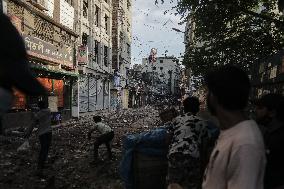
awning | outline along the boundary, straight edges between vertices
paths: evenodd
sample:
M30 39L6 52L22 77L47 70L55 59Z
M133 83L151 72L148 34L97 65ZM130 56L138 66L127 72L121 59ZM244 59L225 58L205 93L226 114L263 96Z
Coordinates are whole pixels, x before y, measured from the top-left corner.
M31 64L31 68L34 70L41 71L44 73L41 73L42 75L47 76L47 75L52 77L59 78L57 77L61 78L65 76L69 77L78 78L79 76L79 74L72 72L61 70L55 70L44 67L46 66ZM34 73L37 74L38 76L38 73Z

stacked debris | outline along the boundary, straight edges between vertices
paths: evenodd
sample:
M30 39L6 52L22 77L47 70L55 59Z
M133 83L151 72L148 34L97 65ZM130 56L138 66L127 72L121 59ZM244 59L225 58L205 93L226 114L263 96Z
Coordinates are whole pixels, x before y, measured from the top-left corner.
M143 132L160 125L158 112L151 107L146 108L122 110L118 114L114 112L98 112L103 118L103 120L113 128L115 132L115 137L113 141L112 149L114 153L115 159L110 161L106 160L107 154L105 146L101 147L99 156L104 160L99 164L91 165L93 150L92 141L87 141L87 134L90 128L93 123L91 115L84 116L78 120L72 120L53 129L53 134L51 150L49 154L49 161L43 177L39 177L35 175L39 145L39 141L34 133L29 141L30 147L27 151L17 151L17 148L25 141L22 130L12 131L5 136L0 137L0 188L7 188L11 189L18 188L78 188L82 189L101 188L124 188L118 173L118 169L121 158L121 146L122 139L126 134Z

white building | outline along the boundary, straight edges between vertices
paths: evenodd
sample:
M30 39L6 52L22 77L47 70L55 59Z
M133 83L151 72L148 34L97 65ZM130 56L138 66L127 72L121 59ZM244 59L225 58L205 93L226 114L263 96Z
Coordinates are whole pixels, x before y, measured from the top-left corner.
M112 19L113 17L112 34L113 51L112 56L112 69L118 71L120 76L120 82L119 87L113 87L111 91L112 101L119 101L123 104L120 104L122 108L128 108L128 101L129 97L128 84L129 84L128 77L128 72L130 68L131 60L131 53L132 31L132 0L113 0L112 4L113 6Z
M98 110L107 109L110 107L110 76L112 73L112 61L111 63L112 52L112 0L80 0L78 3L78 8L77 15L78 13L77 27L77 31L80 35L80 41L78 45L78 49L81 49L82 57L78 51L77 59L79 67L78 68L80 76L79 83L79 112L90 112Z
M148 58L143 58L142 61L142 73L148 73L152 79L152 83L154 83L154 87L157 89L160 94L178 94L179 92L179 86L181 78L181 68L177 58L173 57L175 56L172 56L168 57L157 57L157 60L153 64L149 62Z

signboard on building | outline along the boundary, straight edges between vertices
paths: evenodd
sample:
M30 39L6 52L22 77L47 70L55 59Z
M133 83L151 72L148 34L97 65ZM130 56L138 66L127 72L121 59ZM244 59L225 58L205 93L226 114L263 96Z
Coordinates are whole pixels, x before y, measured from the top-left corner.
M29 55L45 60L66 66L70 68L73 68L73 48L71 47L62 47L64 48L56 47L49 43L37 38L31 36L23 35L24 42Z
M87 65L88 61L88 47L86 45L82 45L78 47L78 50L77 61L79 65Z
M157 57L157 49L153 48L152 48L150 52L150 55L148 59L149 61L149 63L153 63L156 62L157 58L156 55Z
M277 66L275 66L271 69L270 74L270 79L272 79L276 77L277 75Z

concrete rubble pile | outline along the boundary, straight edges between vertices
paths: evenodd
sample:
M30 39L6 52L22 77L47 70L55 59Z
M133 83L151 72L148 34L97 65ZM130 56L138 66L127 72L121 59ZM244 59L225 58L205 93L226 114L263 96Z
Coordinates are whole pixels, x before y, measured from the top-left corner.
M115 158L110 161L106 159L107 155L105 145L100 148L99 152L103 162L95 165L91 165L92 157L93 153L92 142L87 140L87 133L92 124L92 115L87 115L77 120L72 120L58 127L54 127L53 132L53 136L51 150L49 154L49 161L45 170L42 178L35 175L39 145L39 141L34 133L30 139L30 148L26 151L17 152L17 148L26 140L23 137L23 129L9 132L6 136L0 136L0 188L7 188L11 189L22 188L38 189L43 188L73 188L88 189L113 188L118 189L123 187L122 183L119 176L119 164L121 159L122 141L124 135L132 133L139 133L160 125L158 112L151 107L143 107L145 108L122 110L118 113L114 112L98 112L109 125L115 130L115 137L112 145Z

